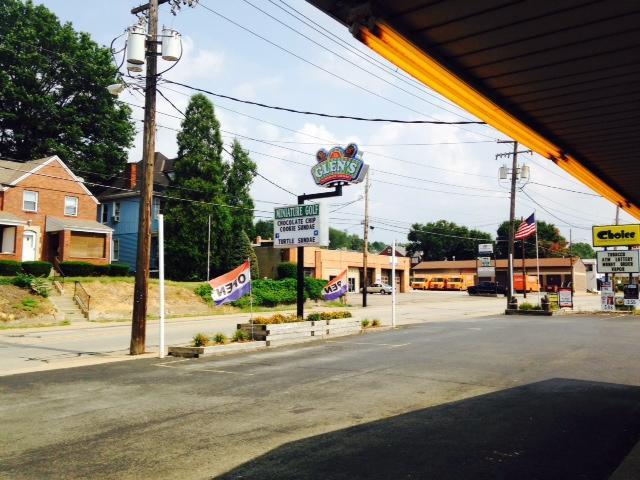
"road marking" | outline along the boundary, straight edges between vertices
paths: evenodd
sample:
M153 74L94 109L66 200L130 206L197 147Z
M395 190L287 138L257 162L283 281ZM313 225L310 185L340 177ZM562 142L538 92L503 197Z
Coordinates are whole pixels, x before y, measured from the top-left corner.
M172 366L172 364L192 360L190 357L185 359L177 360L169 362L154 364L151 365L153 366L178 369L189 372L199 372L203 371L217 373L232 374L248 376L254 376L255 374L251 373L237 372L222 370L215 369L197 368L198 365L193 364L195 368L184 368L180 366Z
M410 343L398 344L376 343L368 342L356 342L344 341L330 340L325 341L328 343L344 343L360 345L369 345L380 346L397 347L401 347L405 346L410 345Z

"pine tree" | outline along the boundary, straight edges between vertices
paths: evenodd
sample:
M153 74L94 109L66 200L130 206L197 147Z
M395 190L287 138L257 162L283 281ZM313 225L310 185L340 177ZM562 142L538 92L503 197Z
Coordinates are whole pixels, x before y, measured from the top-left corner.
M174 165L175 177L169 189L169 196L178 197L186 200L168 199L166 221L167 227L166 256L167 272L170 277L176 279L203 279L206 275L208 220L211 216L211 271L213 275L224 273L229 265L228 241L232 231L232 213L226 204L225 185L229 167L222 159L222 139L220 133L220 125L215 116L213 104L203 95L198 94L192 97L186 111L181 130L177 135L178 155Z
M259 279L259 266L257 257L247 234L242 230L234 230L233 237L234 248L231 253L230 258L231 264L231 268L235 268L244 262L249 258L251 265L251 273L252 279Z
M250 158L247 152L242 147L238 140L234 140L232 151L232 162L227 181L227 203L237 208L233 210L233 228L244 230L250 239L254 238L255 230L253 223L253 215L254 203L250 193L250 188L257 171L257 166Z

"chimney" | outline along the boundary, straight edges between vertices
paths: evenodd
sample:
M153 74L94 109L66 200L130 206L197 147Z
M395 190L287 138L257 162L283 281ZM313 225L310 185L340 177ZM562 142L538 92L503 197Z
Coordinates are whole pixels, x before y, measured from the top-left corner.
M127 188L132 189L136 187L137 183L137 179L138 163L127 163L125 173L126 171L126 176L125 174L127 184Z

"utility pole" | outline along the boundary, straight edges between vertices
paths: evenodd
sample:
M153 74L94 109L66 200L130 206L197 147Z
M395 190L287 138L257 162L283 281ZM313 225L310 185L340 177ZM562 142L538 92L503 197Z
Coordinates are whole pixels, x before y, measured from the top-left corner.
M146 324L148 296L149 267L151 244L151 210L153 190L153 180L155 153L157 61L158 0L151 0L148 4L148 12L146 54L147 59L143 143L142 180L140 197L137 254L130 350L131 355L143 354L145 350Z
M207 252L207 275L206 277L207 281L211 278L210 275L210 254L211 228L211 215L209 215L208 218L208 231Z
M498 141L498 143L513 143L513 152L510 154L500 154L495 157L512 155L510 199L509 235L508 242L508 277L507 281L508 285L508 303L510 303L514 294L513 282L514 270L513 260L514 254L514 240L516 187L518 176L518 167L517 163L518 147L518 141Z
M364 229L363 238L364 242L363 247L363 287L362 306L366 308L367 304L368 271L368 244L369 222L369 199L370 177L370 173L367 171L365 183L365 202L364 225Z

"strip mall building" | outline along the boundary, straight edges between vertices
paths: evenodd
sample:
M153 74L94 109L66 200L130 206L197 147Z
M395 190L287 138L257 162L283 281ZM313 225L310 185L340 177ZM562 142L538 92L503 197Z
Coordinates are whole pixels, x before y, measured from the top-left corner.
M568 282L573 282L575 292L585 292L587 288L587 270L593 268L593 264L586 266L579 257L572 258L539 258L540 282L543 290L550 288L568 285ZM457 261L432 261L422 262L415 266L412 271L413 278L423 278L436 275L474 275L476 284L478 280L476 260L461 260ZM505 285L507 278L507 259L499 259L492 262L496 269L496 276L485 280L495 280ZM536 275L536 259L525 259L525 265L527 275ZM522 273L522 259L514 259L514 273L518 274Z
M337 250L314 247L305 247L304 263L305 275L315 278L328 280L332 279L346 269L350 292L359 292L364 282L363 256L362 252ZM260 277L277 278L277 266L284 262L297 262L297 248L273 248L273 240L264 240L258 237L254 246L259 265ZM369 254L367 260L368 279L369 283L379 282L390 284L392 275L390 256ZM411 259L407 257L397 257L396 274L396 282L399 292L406 292L410 290L409 284L411 268Z

